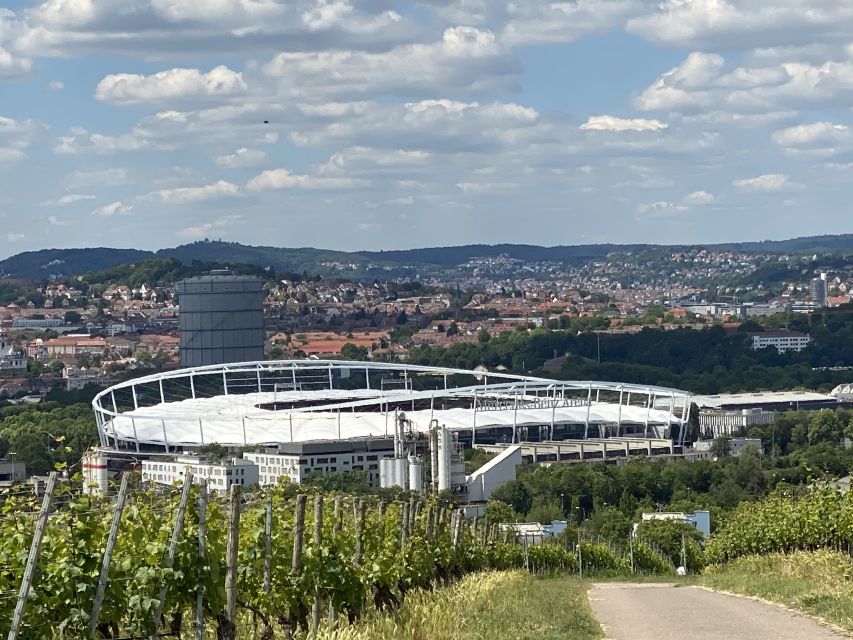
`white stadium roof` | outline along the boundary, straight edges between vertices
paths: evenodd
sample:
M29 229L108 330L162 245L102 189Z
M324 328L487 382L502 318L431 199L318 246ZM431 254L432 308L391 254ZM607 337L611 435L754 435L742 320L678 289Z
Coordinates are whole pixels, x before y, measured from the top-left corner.
M453 430L472 433L490 429L536 427L555 425L658 425L664 430L687 419L691 394L676 389L594 381L559 381L495 372L473 371L399 364L304 360L300 361L256 362L185 369L127 381L101 392L93 401L102 445L122 448L142 445L167 448L198 446L207 443L245 445L393 436L396 411L403 411L412 431L427 432L433 419Z

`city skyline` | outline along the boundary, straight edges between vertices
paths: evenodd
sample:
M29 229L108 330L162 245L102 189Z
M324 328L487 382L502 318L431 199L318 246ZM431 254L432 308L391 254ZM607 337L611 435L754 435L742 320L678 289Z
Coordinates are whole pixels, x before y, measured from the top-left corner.
M784 0L771 7L725 0L491 3L473 0L394 2L227 0L213 3L142 0L119 4L82 0L49 0L41 4L13 0L0 14L0 256L47 247L120 246L157 249L208 237L257 245L367 250L505 242L553 246L610 242L697 243L787 238L852 231L847 216L853 160L849 99L853 82L853 9L836 3Z

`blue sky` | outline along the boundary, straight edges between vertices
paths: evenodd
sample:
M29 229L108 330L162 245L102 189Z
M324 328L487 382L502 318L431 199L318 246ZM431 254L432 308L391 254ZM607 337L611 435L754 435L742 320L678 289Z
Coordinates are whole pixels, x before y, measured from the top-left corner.
M853 232L848 205L853 191L853 6L827 0L779 0L771 5L740 0L592 0L505 2L494 0L289 0L50 0L6 2L0 21L0 256L47 247L121 246L156 249L208 237L258 244L356 249L385 249L470 243L714 242Z

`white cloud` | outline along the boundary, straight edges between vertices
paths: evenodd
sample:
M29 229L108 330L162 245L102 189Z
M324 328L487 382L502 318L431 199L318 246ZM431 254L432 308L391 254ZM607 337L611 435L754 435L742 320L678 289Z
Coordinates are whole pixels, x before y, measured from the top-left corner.
M32 61L28 58L16 56L2 46L0 46L0 77L17 75L29 73L32 69Z
M68 185L72 187L110 187L123 185L128 183L128 172L126 168L109 168L109 169L86 171L74 171L67 179Z
M733 181L734 186L745 191L762 192L772 192L777 191L794 186L796 183L791 182L789 175L779 174L764 174L752 178L744 179L738 179Z
M16 26L14 44L16 49L26 54L56 56L98 53L134 53L149 57L173 53L197 55L207 53L223 54L251 50L267 50L271 47L308 50L333 46L347 48L360 46L386 48L412 35L414 23L387 8L385 3L355 3L348 0L217 0L209 2L194 0L135 0L131 2L96 2L92 0L46 0L36 7L22 12Z
M171 204L183 204L230 197L240 196L240 189L236 184L223 180L219 180L211 184L197 187L184 187L158 190L147 194L146 198L155 199Z
M657 216L663 216L685 212L690 208L685 205L669 201L658 201L653 203L639 204L637 208L638 213L642 215Z
M95 98L101 101L125 105L145 103L168 102L172 104L176 101L199 100L237 96L244 94L247 90L242 73L236 72L221 64L204 74L199 69L174 68L146 76L135 74L113 74L105 76L98 84L95 91Z
M798 150L809 150L826 155L830 155L839 151L839 146L849 148L853 135L848 126L826 122L816 122L818 123L803 124L776 131L772 136L773 141L781 146Z
M7 240L10 242L16 242L25 238L25 234L14 232L9 231L7 234Z
M455 185L466 195L474 195L505 192L516 187L516 183L505 182L462 182Z
M367 181L351 178L323 177L295 174L285 169L266 170L249 180L246 185L247 191L260 191L276 189L303 189L307 190L322 189L334 190L339 189L349 189L367 185Z
M220 230L244 219L242 215L230 215L221 217L211 222L195 226L188 227L180 231L178 235L182 237L194 239L203 237L210 232L216 230Z
M689 193L682 202L687 205L701 205L710 204L715 201L715 197L712 193L705 191L697 191Z
M694 207L712 204L715 200L715 196L711 193L706 191L695 191L686 195L679 201L660 201L649 203L642 203L637 206L637 211L641 216L652 217L666 217L683 213L690 211Z
M571 2L546 2L530 0L523 2L506 3L507 11L507 23L501 35L501 40L512 46L539 43L550 43L569 42L589 33L607 30L621 25L627 17L640 11L642 4L639 0L575 0Z
M48 85L48 89L53 92L58 92L64 90L65 86L63 82L59 81L51 81Z
M48 222L51 226L66 226L70 224L70 222L66 220L63 220L57 217L52 215L47 218Z
M613 131L617 132L630 131L660 131L666 129L668 125L658 120L646 119L628 119L607 115L602 115L598 116L590 116L586 122L580 126L580 130L605 131Z
M133 210L133 205L128 205L120 201L116 201L98 208L92 211L93 214L103 217L109 217L118 214L128 213Z
M772 3L764 3L751 0L664 0L654 9L627 21L627 30L655 42L684 47L705 46L717 48L745 48L815 42L828 39L847 39L853 24L853 7L846 3L833 0L778 0Z
M56 155L76 155L84 153L92 153L102 155L110 155L121 152L148 150L158 150L162 151L173 150L179 146L173 141L163 139L159 140L149 132L139 127L135 127L128 133L116 135L106 135L98 133L93 133L81 127L73 127L69 136L59 136L53 150Z
M216 156L214 160L217 165L223 168L235 169L240 168L255 167L265 162L267 158L267 154L260 150L242 147L229 154L224 154Z
M87 194L66 194L55 200L49 200L42 203L42 206L64 206L78 202L97 199L95 195Z
M264 73L277 81L284 95L301 98L326 99L337 96L397 94L402 95L422 95L439 92L446 96L453 93L518 90L521 67L496 40L493 32L460 26L446 29L438 43L404 45L381 53L334 49L318 52L281 52L263 67Z

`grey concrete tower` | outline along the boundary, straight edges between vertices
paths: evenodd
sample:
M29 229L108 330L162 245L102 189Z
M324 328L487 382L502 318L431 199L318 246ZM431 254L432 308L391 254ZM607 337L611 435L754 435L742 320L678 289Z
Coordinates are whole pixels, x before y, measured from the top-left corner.
M209 275L191 278L178 282L176 286L179 306L180 350L181 366L188 367L260 360L264 360L263 291L263 282L258 278L234 275L225 270L211 271Z

